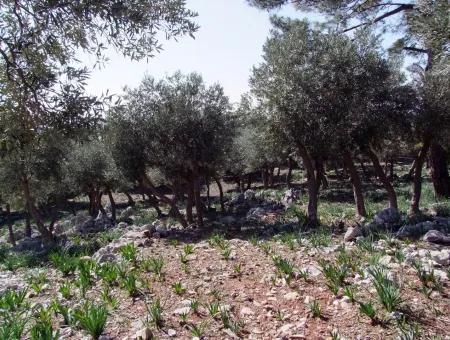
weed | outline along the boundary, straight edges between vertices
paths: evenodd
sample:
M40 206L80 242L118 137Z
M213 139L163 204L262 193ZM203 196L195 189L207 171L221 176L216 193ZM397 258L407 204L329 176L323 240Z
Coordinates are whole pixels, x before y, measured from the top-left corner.
M260 241L258 236L256 235L252 235L249 240L249 241L251 245L256 247L258 245L259 241Z
M152 324L158 329L162 327L164 323L163 316L163 310L160 301L160 299L156 299L154 302L149 305L147 305L148 319L148 323Z
M341 338L341 337L339 333L336 329L333 329L330 333L331 339L334 340L340 340Z
M220 305L218 302L214 301L213 302L206 304L206 306L205 307L212 318L216 318L219 315L220 311Z
M113 263L107 262L97 267L96 274L106 283L110 286L116 285L118 281L119 275L119 270L117 265Z
M109 286L104 286L102 291L101 294L101 295L103 302L109 305L114 309L116 309L118 305L118 299L117 299L111 295L110 288Z
M137 283L136 285L137 278L135 274L133 273L131 273L126 276L126 277L122 279L122 285L128 292L130 297L136 297L138 294Z
M22 339L27 321L14 315L5 315L0 324L0 339L11 340L18 340Z
M184 254L189 255L193 254L194 252L194 245L190 244L185 244L184 249L183 247Z
M359 305L359 308L360 312L370 318L373 324L375 323L376 319L376 310L372 302L370 301L366 303L362 303L362 301Z
M70 300L72 296L72 285L69 283L71 282L66 282L60 285L62 286L59 287L59 291L63 298L67 300Z
M51 317L49 309L41 308L38 313L35 324L33 326L30 331L31 339L34 340L57 340L59 337L59 331L54 332Z
M304 270L299 269L298 272L299 277L303 279L306 282L310 281L309 280L310 273L308 269L304 269Z
M332 237L331 232L322 228L323 229L318 229L310 234L308 235L308 239L311 245L315 248L326 247L330 245L332 241Z
M404 252L400 249L399 249L395 251L394 256L398 263L401 264L405 262L406 258L406 256Z
M355 286L347 286L345 287L344 288L344 295L349 298L349 299L353 304L356 300L356 290Z
M260 247L266 255L269 255L271 253L272 249L270 243L269 243L265 241L261 241L259 244Z
M183 325L187 323L188 318L188 314L187 313L183 313L179 315L180 319L180 323Z
M56 268L61 271L61 272L64 276L68 276L76 271L78 264L78 258L70 256L70 255L65 252L54 252L49 255L49 259Z
M399 286L392 280L388 278L384 270L380 268L369 268L369 273L372 277L372 282L374 285L378 295L380 302L388 312L392 312L396 310L400 305L403 301L400 290Z
M199 309L200 305L198 300L192 300L190 304L190 307L192 311L196 314L200 313L199 312Z
M339 288L344 286L346 278L348 275L348 269L347 265L342 265L334 264L330 262L323 259L318 260L321 270L325 277L327 281L327 285L336 296Z
M294 268L291 262L278 256L274 256L273 259L274 265L276 266L277 270L280 274L285 276L287 282L290 282L294 274Z
M179 255L180 261L182 265L187 265L189 261L188 259L188 255L187 255L184 253L180 253Z
M217 234L212 235L208 240L209 245L213 247L218 247L222 249L226 248L227 243L224 236L221 234L215 233Z
M193 324L192 326L191 324L190 331L192 336L200 339L203 337L205 330L205 325L206 324L202 323L198 325Z
M26 301L26 297L27 291L25 290L13 291L15 290L8 290L0 296L0 310L4 310L10 312L14 312L22 309L26 309L28 306L28 302Z
M242 264L240 263L238 263L234 265L233 268L234 272L238 275L240 275L238 276L242 275Z
M152 257L150 258L149 259L150 271L154 273L159 279L162 279L164 277L163 268L165 263L163 258L161 257Z
M179 243L180 242L176 239L170 239L169 242L170 245L174 247L176 247Z
M221 254L224 259L228 261L231 257L232 250L231 249L231 248L226 247L223 249Z
M375 248L373 244L374 240L373 236L371 234L370 236L364 237L358 240L357 240L356 244L359 250L371 253L375 252Z
M136 264L137 260L137 249L134 243L128 243L120 248L120 253L124 259L131 263Z
M322 313L321 307L319 303L315 300L308 304L308 307L313 317L316 318L321 317Z
M108 315L107 309L101 305L97 306L87 301L81 308L75 310L74 315L75 320L78 322L79 326L90 334L93 339L98 339L103 332L105 327Z
M278 309L275 313L275 316L276 320L281 322L285 320L285 315L283 311Z
M61 314L63 317L64 323L65 325L69 325L72 323L73 319L73 314L72 309L68 306L67 306L56 300L52 300L51 306L55 313Z
M177 282L173 284L172 287L174 291L177 295L181 295L185 293L186 292L186 288L183 286L181 282Z

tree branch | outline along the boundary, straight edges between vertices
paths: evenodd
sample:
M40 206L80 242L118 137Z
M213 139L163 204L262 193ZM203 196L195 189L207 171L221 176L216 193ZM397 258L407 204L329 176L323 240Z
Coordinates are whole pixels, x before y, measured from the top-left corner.
M365 22L359 24L346 29L343 31L344 33L355 29L360 27L374 24L380 21L398 13L403 11L410 10L414 9L414 4L402 4L402 5L377 17L371 21Z

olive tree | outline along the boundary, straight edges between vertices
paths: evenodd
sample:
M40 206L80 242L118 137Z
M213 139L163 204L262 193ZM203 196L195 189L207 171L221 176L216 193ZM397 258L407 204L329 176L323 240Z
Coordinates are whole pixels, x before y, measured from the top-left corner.
M198 225L203 225L203 204L201 198L201 186L203 178L207 175L215 172L223 162L224 156L229 153L233 138L234 120L230 112L231 107L220 85L205 86L201 76L195 73L184 75L178 72L159 81L147 75L136 89L127 89L124 98L124 103L114 109L110 114L111 126L115 127L117 136L123 137L116 140L113 153L125 171L153 193L162 202L170 205L172 213L186 226L186 221L177 208L177 201L180 196L187 194L187 221L193 223L192 206L195 201ZM162 175L165 183L169 185L172 191L172 197L160 193L149 173L153 169Z

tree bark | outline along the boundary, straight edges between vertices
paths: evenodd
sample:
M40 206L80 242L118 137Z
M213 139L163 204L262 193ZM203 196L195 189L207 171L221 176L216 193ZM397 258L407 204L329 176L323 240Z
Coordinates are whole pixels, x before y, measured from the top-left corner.
M308 217L310 226L315 226L319 224L317 212L318 200L318 190L319 188L317 178L315 173L315 169L313 161L311 157L306 149L303 145L299 145L298 148L300 157L302 158L303 164L306 170L307 177L308 197Z
M176 200L172 199L169 198L162 194L160 194L151 181L145 173L144 173L142 174L141 175L141 185L151 191L154 196L160 201L170 206L170 212L174 217L178 219L182 226L186 228L188 225L185 218L184 217L180 212L177 206L176 205Z
M419 152L416 157L413 181L413 194L409 211L410 214L415 214L420 212L419 206L420 202L422 182L422 170L425 159L430 146L430 142L427 138L423 144Z
M288 188L291 186L292 174L293 165L293 161L291 157L288 157L288 171L286 177L286 184Z
M206 177L204 178L207 191L207 210L209 211L211 210L211 206L210 191L210 187L209 178L208 176L204 176Z
M31 225L30 210L27 204L25 204L25 216L26 220L25 229L25 236L27 237L31 237L32 232Z
M358 216L363 217L367 216L365 208L364 198L363 194L361 181L353 161L352 156L350 152L344 152L344 163L350 175L353 191L356 208Z
M111 213L113 222L116 223L116 204L112 193L110 189L108 189L107 192L108 196L111 206Z
M193 224L194 223L193 214L192 209L193 211L194 190L194 187L193 180L189 180L187 184L187 192L186 211L186 218L189 224Z
M13 247L16 246L16 242L13 227L13 223L10 210L10 205L8 204L10 203L6 204L6 216L8 228L9 236L9 242Z
M325 164L321 161L317 161L316 163L317 175L318 181L318 185L323 187L321 188L325 189L328 188L328 181L326 177L324 165Z
M436 196L442 198L450 198L450 178L448 170L448 164L447 153L444 148L440 145L436 143L432 143L430 146L430 153L429 157L431 172L431 177Z
M221 211L223 213L225 212L224 199L223 188L219 177L215 176L214 179L218 187L219 191L219 197L220 201Z
M135 206L135 203L131 195L129 195L131 194L127 192L123 193L125 194L128 200L128 205L131 206Z
M38 230L41 235L42 243L47 244L53 243L54 241L52 233L48 230L44 223L43 219L38 210L34 204L34 201L32 196L30 190L28 179L25 175L22 178L22 188L27 206L30 208L30 212L31 216L35 219Z
M200 182L198 176L198 165L194 165L194 174L195 178L194 183L194 192L195 210L197 213L197 222L199 227L203 227L203 207L200 189Z
M367 147L366 152L367 156L368 155L372 162L374 169L376 175L382 183L388 195L389 207L398 210L397 196L394 187L385 174L382 168L378 157L372 149L368 148Z
M252 178L251 177L251 173L248 173L247 176L247 190L251 189Z

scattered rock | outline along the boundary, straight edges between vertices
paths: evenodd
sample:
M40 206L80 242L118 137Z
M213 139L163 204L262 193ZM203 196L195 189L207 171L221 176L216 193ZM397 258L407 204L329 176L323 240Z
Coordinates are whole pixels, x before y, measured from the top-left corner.
M149 340L153 339L153 334L151 330L147 327L145 327L134 334L131 338L133 340Z
M377 213L374 218L374 222L378 224L395 224L400 222L401 218L401 217L397 210L393 208L386 208Z
M284 295L283 298L287 300L294 300L298 299L299 295L297 292L293 291L294 292L290 292Z
M423 240L430 243L433 243L446 245L450 245L450 236L448 236L441 232L437 230L430 230L424 235Z
M430 253L432 260L441 265L444 266L450 265L450 250L448 249L443 249L439 251L431 251Z
M241 308L240 313L241 317L244 317L254 315L254 311L247 307L242 307L242 310Z
M360 227L348 227L348 228L344 236L344 241L347 242L354 241L357 237L362 235L362 231Z
M183 307L175 309L173 312L174 315L179 315L188 314L190 312L191 308L187 306L188 307Z

